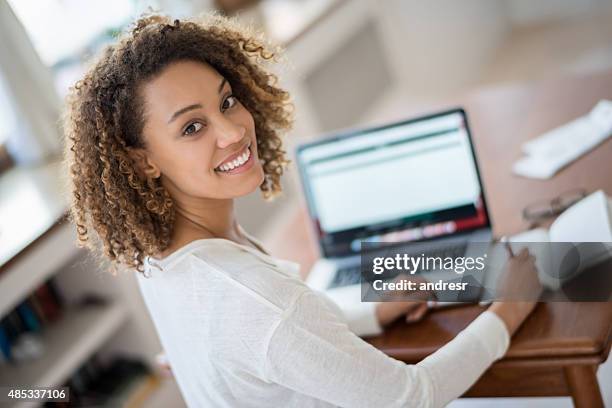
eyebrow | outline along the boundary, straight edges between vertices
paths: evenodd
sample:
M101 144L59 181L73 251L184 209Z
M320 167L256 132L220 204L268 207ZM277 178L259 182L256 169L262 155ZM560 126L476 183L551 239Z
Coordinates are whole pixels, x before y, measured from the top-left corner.
M201 109L203 107L202 104L196 103L198 104L193 104L180 109L173 113L169 120L168 119L168 124L175 120L177 117L189 111L197 109ZM222 80L220 84L218 89L218 93L222 93L221 92L224 86L227 81L224 77Z

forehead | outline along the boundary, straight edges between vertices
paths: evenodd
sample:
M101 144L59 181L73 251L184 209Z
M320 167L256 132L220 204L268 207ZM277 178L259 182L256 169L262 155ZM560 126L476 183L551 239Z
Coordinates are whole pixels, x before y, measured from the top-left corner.
M145 83L142 87L142 93L145 103L149 109L166 111L170 109L181 108L186 103L217 104L217 99L210 100L217 95L219 85L223 77L212 67L205 63L190 61L181 61L172 63L163 69L160 74Z

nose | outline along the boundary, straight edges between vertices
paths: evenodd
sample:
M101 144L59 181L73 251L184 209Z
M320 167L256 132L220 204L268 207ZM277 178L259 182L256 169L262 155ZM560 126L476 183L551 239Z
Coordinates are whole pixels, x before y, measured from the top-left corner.
M221 149L225 148L244 139L246 131L246 127L240 124L236 123L229 119L224 116L220 116L217 120L215 124L216 131L217 137L217 146Z

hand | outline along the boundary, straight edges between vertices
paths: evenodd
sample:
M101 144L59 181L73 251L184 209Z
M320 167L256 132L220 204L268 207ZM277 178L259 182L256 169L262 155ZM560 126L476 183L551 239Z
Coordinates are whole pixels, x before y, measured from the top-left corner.
M505 300L493 302L489 310L497 314L505 324L511 337L537 305L537 301L543 289L537 275L537 270L535 266L535 258L529 253L527 249L523 249L520 253L515 256L511 256L505 269L498 287L498 296ZM521 301L515 300L517 299L525 299ZM513 301L509 301L509 299L516 299Z
M156 360L157 365L159 368L161 373L165 376L169 377L173 375L172 370L172 369L166 356L164 352L157 354L155 358Z
M496 298L505 301L515 301L519 300L534 301L538 299L541 294L543 289L539 279L535 262L535 257L529 253L529 251L524 247L518 254L514 255L510 254L508 261L499 281L497 288Z
M432 298L431 292L423 291L403 291L392 296L398 299L397 301L387 301L379 303L376 308L376 315L379 323L383 328L404 315L406 323L415 323L423 318L429 310L427 300ZM402 279L408 279L414 282L424 282L425 280L418 276L409 276L402 273L393 280L398 281Z
M395 321L402 316L405 316L406 322L413 323L422 319L426 314L428 310L428 306L426 301L409 301L405 302L381 302L376 307L376 314L379 324L384 327Z

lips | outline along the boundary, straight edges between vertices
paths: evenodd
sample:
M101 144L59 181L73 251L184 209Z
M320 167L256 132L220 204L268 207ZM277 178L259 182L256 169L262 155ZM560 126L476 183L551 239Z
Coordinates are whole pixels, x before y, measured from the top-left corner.
M224 159L222 163L215 167L215 171L222 172L228 172L232 170L236 169L247 163L252 153L250 149L251 141L245 147L236 153L233 154Z

